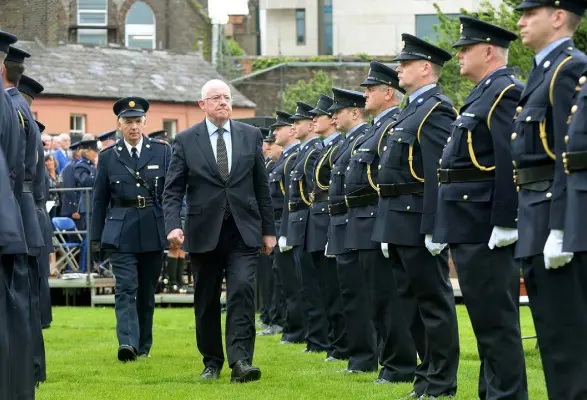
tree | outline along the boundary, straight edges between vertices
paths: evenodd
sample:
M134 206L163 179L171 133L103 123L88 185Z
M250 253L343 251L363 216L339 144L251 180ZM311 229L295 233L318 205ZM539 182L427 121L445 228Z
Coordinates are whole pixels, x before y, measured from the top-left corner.
M504 0L497 8L485 1L477 12L473 13L463 9L461 13L465 15L469 15L499 26L519 34L517 23L521 14L514 9L523 0ZM466 97L474 85L459 76L458 58L454 57L445 66L441 75L440 82L445 91L452 99L457 110L463 104ZM456 18L451 18L442 13L439 6L435 5L441 23L434 27L438 34L437 45L453 54L457 54L452 44L456 42L460 36L460 21ZM525 82L532 68L534 52L522 44L521 40L517 40L510 45L509 58L509 65L514 68L519 79ZM587 46L587 21L584 20L574 38L577 48L584 50Z
M283 95L283 111L291 113L295 113L297 101L305 102L311 105L315 105L318 99L320 94L325 94L331 96L331 89L333 86L333 81L330 75L322 71L320 71L315 74L313 78L308 81L300 80L295 84L290 84L286 85Z

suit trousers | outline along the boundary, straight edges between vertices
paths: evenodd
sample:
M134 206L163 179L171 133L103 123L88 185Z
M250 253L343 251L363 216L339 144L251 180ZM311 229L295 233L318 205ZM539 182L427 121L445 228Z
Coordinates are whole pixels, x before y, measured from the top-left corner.
M221 369L224 363L222 340L220 298L223 278L226 277L226 295L227 307L225 336L228 362L231 369L238 360L253 362L255 338L255 321L254 284L259 255L259 248L249 247L244 242L233 218L230 217L223 222L217 246L214 250L204 253L190 253L194 274L194 303L196 326L196 337L198 349L203 356L204 365Z
M549 400L578 400L587 398L587 318L587 253L576 253L570 263L560 268L552 270L545 269L543 254L522 259L524 278L537 334Z
M323 251L311 252L311 254L321 282L321 291L329 325L328 336L328 340L330 347L327 356L339 359L348 359L348 345L344 315L342 309L342 302L336 260L336 258L329 258L325 256Z
M302 289L299 277L297 273L293 251L291 250L281 253L277 245L274 249L274 257L275 267L283 292L286 307L284 331L282 337L283 341L295 343L303 343L306 337L308 328L307 322L306 305L302 300Z
M0 399L6 399L10 398L9 393L10 354L9 342L10 332L7 303L7 297L11 295L8 291L8 286L1 260L0 261Z
M303 246L295 246L293 250L296 263L296 267L302 283L302 292L303 298L306 304L308 329L306 339L308 351L329 351L330 345L328 338L328 332L329 328L328 324L326 308L321 291L323 287L318 269L314 264L311 254L304 251Z
M273 326L278 325L276 326L284 327L285 323L286 313L286 306L285 299L283 293L283 288L280 280L278 271L275 267L275 253L272 253L271 260L272 265L270 266L273 276L272 280L273 284L272 292L273 296L271 300L271 308L269 311L269 319L270 317L269 325Z
M33 350L30 319L30 306L29 299L30 293L28 255L2 255L2 265L4 269L9 293L7 300L9 335L10 354L9 399L34 399L35 391L35 374L33 362ZM19 349L13 352L12 349Z
M389 245L390 258L389 262L399 268L403 267L409 279L426 333L426 354L419 354L421 359L429 364L426 375L425 395L446 396L455 395L457 388L457 373L459 361L459 340L454 295L449 277L448 254L448 249L433 257L425 247L414 247L394 245ZM415 332L412 336L415 342L420 332ZM418 350L423 347L420 343Z
M271 315L270 315L273 305L274 275L272 269L272 256L260 255L259 259L259 263L257 271L257 286L261 302L260 313L260 320L266 325L270 325L271 319Z
M28 274L29 278L30 293L29 300L29 319L31 330L33 361L36 382L44 382L46 379L46 373L45 352L40 313L40 284L37 259L29 256L29 270Z
M116 280L115 287L115 299L116 329L119 345L132 345L140 355L149 353L153 342L152 329L155 304L155 290L163 265L164 251L153 251L155 252L136 253L110 252L110 260Z
M528 400L528 392L525 371L525 362L519 320L520 265L514 258L514 245L490 250L485 242L474 244L450 244L450 251L455 265L464 302L468 312L477 341L479 356L481 364L478 395L481 400Z
M47 277L40 277L40 310L41 324L42 328L48 327L52 322L52 309L51 296L49 282Z
M361 371L377 371L378 365L377 334L373 323L369 284L365 279L360 267L360 251L350 251L337 256L337 265L343 312L347 332L348 352L349 359L347 369Z

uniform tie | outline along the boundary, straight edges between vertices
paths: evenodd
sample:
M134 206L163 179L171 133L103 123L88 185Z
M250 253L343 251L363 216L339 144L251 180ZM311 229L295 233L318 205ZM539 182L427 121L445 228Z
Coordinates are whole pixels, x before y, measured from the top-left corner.
M220 127L217 131L218 136L217 141L217 162L219 171L222 178L225 183L228 179L229 175L228 162L228 158L226 146L223 135L224 131L224 128ZM230 206L227 198L224 210L224 219L227 219L231 213Z
M135 160L139 160L137 149L136 147L132 147L131 150L131 157Z

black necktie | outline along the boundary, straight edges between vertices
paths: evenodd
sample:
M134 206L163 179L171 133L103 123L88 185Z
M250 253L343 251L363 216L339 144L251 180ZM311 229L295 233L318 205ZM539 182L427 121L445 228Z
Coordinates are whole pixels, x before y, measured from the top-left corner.
M229 176L228 162L228 158L226 146L223 135L225 129L221 127L217 131L218 136L217 141L217 160L218 168L222 178L226 182ZM227 219L231 213L230 206L227 198L224 211L224 219Z
M132 147L131 150L131 156L134 160L138 160L139 159L138 152L136 147Z

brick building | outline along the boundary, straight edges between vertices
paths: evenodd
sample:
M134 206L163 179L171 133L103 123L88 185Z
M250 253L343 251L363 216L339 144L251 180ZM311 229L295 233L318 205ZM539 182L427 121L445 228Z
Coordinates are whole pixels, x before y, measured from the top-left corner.
M0 28L17 35L20 40L32 41L36 39L49 46L72 43L103 45L110 43L128 47L135 47L183 52L194 50L207 45L210 35L210 23L207 14L207 0L0 0Z

